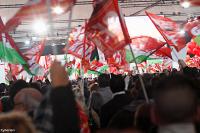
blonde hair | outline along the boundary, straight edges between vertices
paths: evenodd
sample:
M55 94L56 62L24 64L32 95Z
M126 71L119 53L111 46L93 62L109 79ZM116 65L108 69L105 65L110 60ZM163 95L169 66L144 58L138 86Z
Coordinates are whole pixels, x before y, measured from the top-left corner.
M0 132L4 132L8 131L6 132L21 133L36 133L36 130L33 124L31 119L25 114L20 112L21 113L17 112L12 112L8 113L4 113L0 114Z

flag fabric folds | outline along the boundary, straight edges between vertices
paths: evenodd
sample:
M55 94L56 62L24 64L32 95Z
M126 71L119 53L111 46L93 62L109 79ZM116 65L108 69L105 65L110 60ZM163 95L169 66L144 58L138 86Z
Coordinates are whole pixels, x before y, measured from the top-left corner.
M45 70L39 63L40 58L44 50L46 40L43 40L39 42L32 42L32 47L25 52L24 51L23 55L27 62L29 67L30 72L35 75L43 76L45 72Z
M28 2L23 6L19 10L6 24L5 30L10 31L14 29L17 26L24 20L30 19L34 19L34 18L38 19L39 17L46 18L48 17L48 13L47 0L28 0ZM50 0L51 7L50 7L51 9L57 6L59 6L64 10L62 11L66 12L75 4L76 0ZM56 15L53 11L52 14L54 16Z
M180 25L179 25L174 21L169 18L167 18L162 16L158 16L154 14L146 12L147 15L155 26L160 33L163 37L168 45L175 48L178 52L179 51L185 47L187 43L187 39L185 38L185 34L180 33Z
M69 38L69 46L67 52L68 50L68 53L73 55L81 59L83 59L89 61L93 50L94 50L95 47L93 43L88 41L85 36L85 28L83 25L82 27L78 27L72 30L72 31Z
M16 46L14 41L8 33L1 33L0 36L0 59L1 59L7 62L14 64L18 64L25 65L26 63L26 62L23 58L19 50ZM1 31L4 27L3 21L2 21L0 17L0 29Z
M110 57L117 51L123 48L128 43L130 43L130 39L123 17L120 12L120 10L118 6L118 1L116 0L97 0L93 2L97 3L94 6L94 10L87 24L86 29L86 33L88 40L92 41L104 54L106 57Z

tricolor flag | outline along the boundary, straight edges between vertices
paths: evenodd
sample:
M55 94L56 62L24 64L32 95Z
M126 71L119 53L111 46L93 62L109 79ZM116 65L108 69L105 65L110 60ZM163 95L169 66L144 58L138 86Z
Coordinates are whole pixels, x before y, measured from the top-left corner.
M165 46L166 43L151 37L145 36L138 36L140 37L136 37L132 38L132 41L131 46L134 51L136 61L138 64L142 63L142 62L152 58L164 57L168 57L171 58L170 51L171 53L170 49ZM129 47L126 47L126 60L129 62L133 62L134 60L132 56L131 51L130 52Z
M48 9L47 2L48 0L28 0L28 2L23 6L21 8L6 24L5 30L7 31L11 31L12 30L20 24L23 20L27 20L38 19L39 17L43 18L47 18L48 16ZM67 12L71 7L75 4L76 0L49 0L51 7L50 6L52 12L52 16L56 16L57 14L53 12L53 8L59 6L63 9L63 13Z
M0 59L1 59L9 63L14 64L20 64L24 66L27 66L27 63L22 56L19 50L16 46L14 41L11 36L7 33L1 33L0 36ZM4 27L4 25L0 17L0 29L1 31Z
M118 1L116 0L95 0L96 4L94 6L94 10L87 24L86 33L88 40L92 41L104 54L106 58L108 57L112 57L113 54L117 51L121 49L131 42L130 39L127 28L126 27L124 19L122 15L118 6Z

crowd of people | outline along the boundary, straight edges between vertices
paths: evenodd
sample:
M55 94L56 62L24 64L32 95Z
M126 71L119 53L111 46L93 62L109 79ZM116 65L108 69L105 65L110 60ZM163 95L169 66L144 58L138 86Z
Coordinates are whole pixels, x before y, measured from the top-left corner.
M54 61L51 67L50 72L51 82L47 79L44 81L33 81L27 82L23 80L10 81L9 85L1 83L0 86L0 112L0 132L33 133L200 133L200 106L199 106L200 90L199 86L200 80L200 69L187 67L184 63L180 61L180 72L175 69L170 71L165 69L162 73L157 73L151 74L147 73L143 74L134 74L130 73L127 75L101 74L95 79L89 80L85 78L83 82L82 78L75 81L70 81L65 69L59 62ZM142 77L149 101L144 97L144 91L142 88L141 79Z

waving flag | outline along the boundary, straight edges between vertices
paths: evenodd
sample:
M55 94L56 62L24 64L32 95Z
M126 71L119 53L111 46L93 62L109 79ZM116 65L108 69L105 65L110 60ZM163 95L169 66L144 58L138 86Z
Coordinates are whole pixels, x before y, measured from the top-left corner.
M138 36L140 37L136 37L132 38L132 41L131 46L134 51L135 55L136 61L138 64L149 59L153 56L153 58L163 57L167 57L171 58L171 53L169 48L165 46L166 43L151 37L147 36ZM129 51L129 47L126 47L126 59L128 62L132 62L134 61L130 50Z
M38 17L45 18L49 15L48 14L47 0L28 0L28 2L23 6L21 8L11 19L7 22L5 30L9 31L16 27L17 26L24 20L31 19L38 19ZM67 12L71 7L75 4L76 0L50 0L51 7L49 8L56 8L54 7L59 6L63 9L63 13ZM53 17L54 16L57 15L56 13L52 12Z
M94 10L91 16L87 25L86 32L87 38L93 42L104 54L107 57L112 57L113 54L117 51L121 49L126 45L131 42L130 39L123 17L120 12L120 10L118 6L118 1L116 0L95 0Z
M88 41L86 37L85 36L85 27L81 26L83 27L78 27L72 30L72 31L69 38L69 42L68 53L73 55L81 59L83 59L89 61L93 50L94 50L95 47L93 43Z
M169 45L175 47L176 50L179 51L185 47L187 43L187 38L185 38L185 35L180 33L180 26L174 21L168 18L162 16L158 16L154 14L146 12L147 15L158 30L168 44Z
M24 51L23 55L26 59L27 62L29 66L29 70L30 70L32 74L36 75L41 76L45 74L44 69L39 63L40 58L44 50L44 48L46 40L43 40L38 43L39 42L32 42L32 47L25 52Z
M0 59L4 60L5 61L13 64L17 64L26 65L26 61L25 61L20 53L18 48L16 46L13 39L12 39L8 33L1 33L0 36ZM1 31L4 27L4 25L0 17L0 29Z
M184 29L189 35L189 36L195 40L193 41L197 43L197 45L200 45L200 17L197 18L191 21L187 21L189 22L185 24Z

